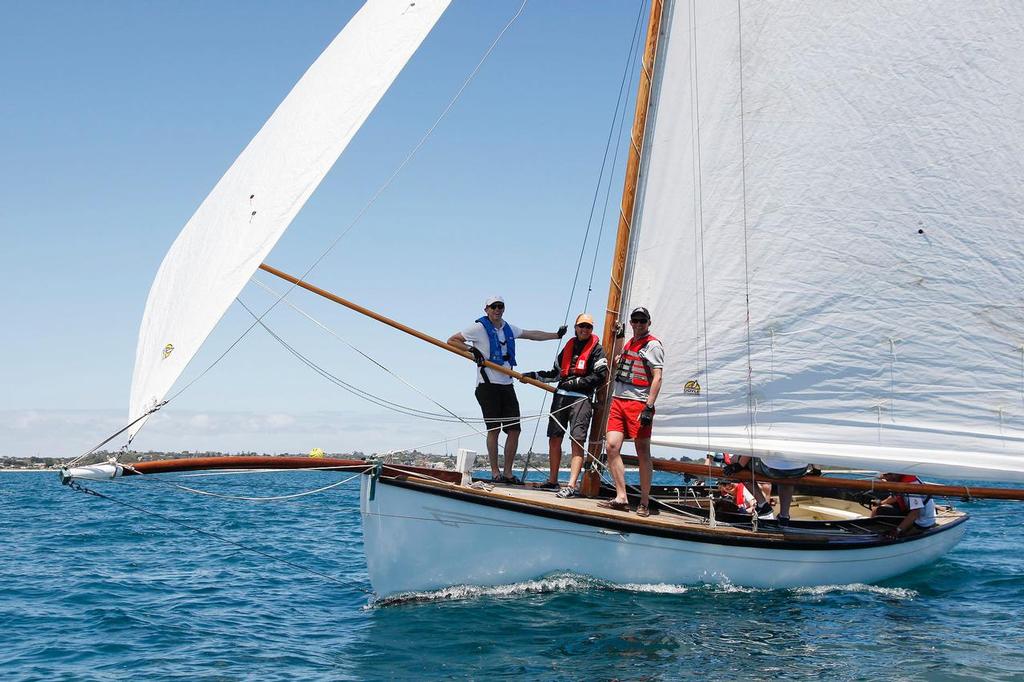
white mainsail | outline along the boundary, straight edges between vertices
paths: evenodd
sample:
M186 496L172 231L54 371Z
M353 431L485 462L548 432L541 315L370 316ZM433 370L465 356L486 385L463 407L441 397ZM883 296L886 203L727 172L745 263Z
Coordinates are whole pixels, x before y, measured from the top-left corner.
M977 2L750 3L697 0L666 3L623 307L647 306L668 354L654 435L655 444L764 454L785 453L814 462L968 478L1024 481L1024 224L1020 194L1024 173L1024 7L1009 0Z
M369 0L315 61L213 189L183 229L162 262L151 289L141 325L131 391L129 417L136 420L161 401L240 291L294 218L447 7L450 0ZM134 425L131 435L140 428L144 420Z

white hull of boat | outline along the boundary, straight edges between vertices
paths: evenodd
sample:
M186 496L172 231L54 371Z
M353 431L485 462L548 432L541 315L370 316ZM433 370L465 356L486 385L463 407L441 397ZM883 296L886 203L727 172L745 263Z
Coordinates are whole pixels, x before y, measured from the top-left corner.
M872 547L826 550L761 548L685 540L625 532L482 504L378 482L371 501L368 475L362 477L361 508L369 578L378 597L435 590L456 585L492 586L527 581L556 571L568 571L618 584L681 584L724 583L761 588L785 588L831 584L874 583L931 563L951 549L962 537L966 523L913 541Z

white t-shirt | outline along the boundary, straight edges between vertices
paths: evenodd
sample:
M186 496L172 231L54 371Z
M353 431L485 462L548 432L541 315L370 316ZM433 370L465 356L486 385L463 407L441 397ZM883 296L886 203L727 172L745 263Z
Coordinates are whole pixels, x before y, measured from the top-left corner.
M485 359L490 359L490 343L488 335L482 323L476 322L461 332L467 344L476 347L483 355ZM499 342L504 346L507 341L507 335L510 330L513 338L520 338L523 330L503 320L502 327L496 329ZM514 381L510 376L497 372L489 368L483 368L492 384L510 384ZM476 368L475 372L478 384L483 381L480 368ZM510 369L512 367L506 360L502 365Z
M925 528L935 525L936 521L936 513L934 499L929 499L925 502L926 497L919 495L906 495L905 498L910 510L918 509L922 510L915 521L915 525Z

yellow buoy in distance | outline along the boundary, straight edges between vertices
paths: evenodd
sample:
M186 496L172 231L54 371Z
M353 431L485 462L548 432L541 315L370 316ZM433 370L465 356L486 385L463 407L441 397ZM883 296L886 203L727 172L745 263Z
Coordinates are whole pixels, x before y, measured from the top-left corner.
M313 448L309 453L309 458L324 458L325 454L323 450L319 448Z

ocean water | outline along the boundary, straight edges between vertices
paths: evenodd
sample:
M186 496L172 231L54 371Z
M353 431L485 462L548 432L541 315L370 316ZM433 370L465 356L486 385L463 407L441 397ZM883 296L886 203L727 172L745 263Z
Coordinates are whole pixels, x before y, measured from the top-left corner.
M170 482L226 495L265 496L303 492L341 480L335 473L281 472L269 474L155 477L89 485L113 499L98 498L61 486L53 473L0 473L0 679L63 679L434 679L438 678L609 679L1024 679L1024 565L1020 503L980 501L965 506L973 515L966 538L952 553L928 568L880 585L838 585L798 590L755 590L731 586L613 585L574 575L556 575L498 588L457 588L386 606L372 602L361 545L356 482L293 500L260 503L201 496L172 487ZM218 539L200 533L188 526L218 534Z

